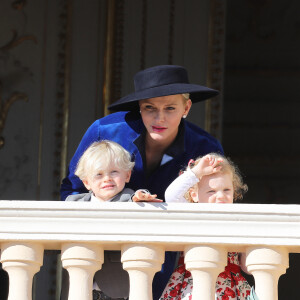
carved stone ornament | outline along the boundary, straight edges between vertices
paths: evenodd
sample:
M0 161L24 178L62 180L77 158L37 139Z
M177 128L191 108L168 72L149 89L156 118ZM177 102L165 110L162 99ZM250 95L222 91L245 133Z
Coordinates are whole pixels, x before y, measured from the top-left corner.
M16 92L11 95L6 101L2 102L1 93L2 95L1 85L1 81L0 84L0 149L4 146L5 142L5 140L3 136L2 137L2 132L4 128L6 119L8 114L9 109L13 103L17 101L17 100L21 100L28 101L28 98L26 94L22 93L18 93Z
M12 104L19 100L28 101L28 97L26 94L18 92L13 92L9 98L5 100L2 99L2 83L0 79L0 150L4 146L5 140L2 134L5 126L5 122L10 108ZM32 41L37 44L37 39L32 35L27 35L19 36L17 30L13 29L12 32L12 36L11 40L4 45L0 47L0 54L9 52L13 48L17 47L25 41ZM17 11L22 11L27 1L14 1L12 4L12 9L19 10Z

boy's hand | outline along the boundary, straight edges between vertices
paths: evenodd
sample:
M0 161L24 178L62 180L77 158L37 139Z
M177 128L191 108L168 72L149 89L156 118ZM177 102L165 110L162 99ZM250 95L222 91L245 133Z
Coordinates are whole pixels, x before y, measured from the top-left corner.
M207 156L202 157L198 164L191 168L192 171L199 179L203 176L212 174L217 172L221 170L222 167L219 164L224 161L223 160L222 158L215 158L214 156L210 155L205 155Z
M147 190L143 190L141 189L136 191L132 198L133 202L163 202L163 200L159 199L157 199L157 195L155 194L150 194Z

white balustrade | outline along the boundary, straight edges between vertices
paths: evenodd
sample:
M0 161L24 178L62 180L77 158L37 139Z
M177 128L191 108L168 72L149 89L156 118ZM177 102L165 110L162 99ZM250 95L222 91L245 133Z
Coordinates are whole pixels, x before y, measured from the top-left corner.
M72 243L62 245L61 255L62 265L64 268L68 270L69 276L69 293L68 300L92 300L93 278L96 271L100 269L104 260L103 248L98 246L94 244Z
M278 295L277 288L278 280L281 275L285 273L289 265L288 262L288 252L286 248L279 247L275 248L261 247L252 247L247 249L246 265L249 272L253 274L256 283L255 288L257 296L261 300L278 299Z
M32 298L32 286L33 278L34 274L38 272L43 263L43 247L41 244L33 243L11 242L6 242L1 245L1 260L3 269L7 271L9 275L9 293L8 300L13 300L18 299L23 300L27 300Z
M155 273L161 269L162 264L164 261L164 251L163 247L161 247L149 244L127 244L122 247L122 256L121 260L123 264L123 268L129 273L130 281L130 294L129 296L130 300L152 300L152 280Z
M214 300L214 288L216 277L224 268L228 251L246 252L246 265L255 278L257 294L260 300L278 300L277 290L278 278L288 269L288 253L300 253L300 206L294 205L200 204L124 203L88 203L45 201L0 201L0 239L2 267L9 273L9 300L31 300L32 278L43 264L43 250L61 250L62 264L69 272L70 280L69 300L91 300L92 276L103 264L103 250L121 250L124 269L128 271L130 279L130 300L148 300L152 298L151 283L154 273L160 269L164 258L164 251L184 251L186 267L191 271L194 281L193 300Z
M215 290L216 280L218 276L224 269L227 263L227 252L225 247L200 246L190 245L185 248L185 261L186 269L190 271L192 275L193 279L193 299L204 299L211 300L215 299Z

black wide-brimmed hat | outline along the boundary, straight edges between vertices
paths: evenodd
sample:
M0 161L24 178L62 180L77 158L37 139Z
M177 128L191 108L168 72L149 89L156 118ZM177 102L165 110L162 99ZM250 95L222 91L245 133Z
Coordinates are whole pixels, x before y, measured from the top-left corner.
M153 67L138 72L134 77L135 92L128 95L111 104L108 109L115 111L122 111L139 110L138 103L139 100L178 94L189 93L193 103L205 100L219 94L218 90L211 89L204 86L189 83L188 76L186 69L180 66L172 65L161 65Z

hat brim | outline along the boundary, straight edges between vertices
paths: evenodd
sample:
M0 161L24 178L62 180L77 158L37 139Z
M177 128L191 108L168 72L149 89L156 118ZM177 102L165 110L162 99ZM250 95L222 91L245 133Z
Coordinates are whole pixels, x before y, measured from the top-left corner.
M148 89L135 92L123 97L117 101L108 106L108 109L114 111L134 111L139 110L138 100L142 100L152 98L165 96L178 94L189 93L191 101L194 103L202 101L218 95L219 93L217 90L211 89L204 86L194 84L182 83L171 84L162 86L154 87Z

